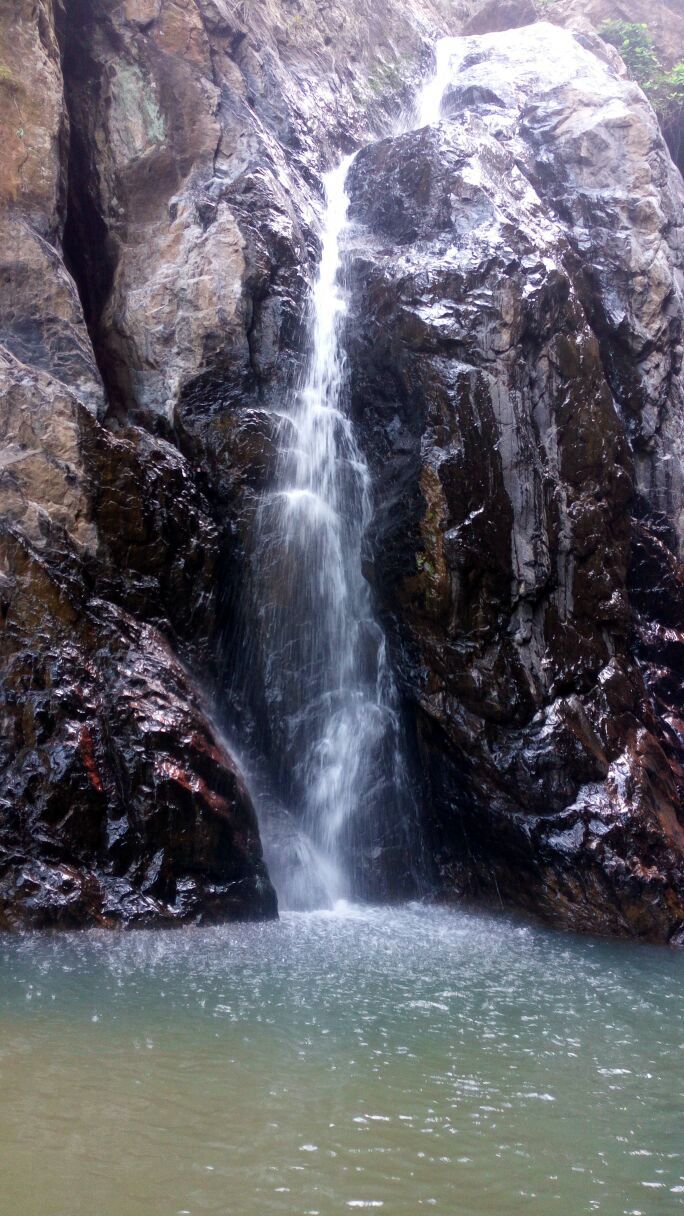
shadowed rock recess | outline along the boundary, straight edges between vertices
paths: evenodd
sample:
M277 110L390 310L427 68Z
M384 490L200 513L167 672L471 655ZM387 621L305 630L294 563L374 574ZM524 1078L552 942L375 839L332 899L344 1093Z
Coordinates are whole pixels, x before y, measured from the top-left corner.
M373 480L373 518L364 543L364 567L385 632L406 725L424 845L438 899L475 898L532 912L563 927L684 942L684 563L684 396L681 379L684 245L684 189L646 99L588 23L608 17L608 0L575 0L557 28L508 0L510 30L458 39L440 124L390 137L430 65L434 39L466 28L492 29L491 4L366 0L320 6L312 0L13 0L0 11L0 717L0 927L169 924L276 915L276 898L263 860L255 808L232 745L264 776L269 815L278 815L280 761L267 680L257 680L261 642L250 565L259 495L274 484L283 398L303 376L308 295L320 252L321 174L358 148L347 182L351 202L344 244L348 408ZM377 891L402 885L389 881L380 857Z

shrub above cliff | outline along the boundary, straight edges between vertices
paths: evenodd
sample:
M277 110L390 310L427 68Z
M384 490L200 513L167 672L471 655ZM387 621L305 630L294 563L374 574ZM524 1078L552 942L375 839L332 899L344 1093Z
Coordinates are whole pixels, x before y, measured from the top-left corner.
M631 76L641 87L653 105L674 159L681 169L684 149L682 136L684 125L684 61L675 64L670 70L666 70L659 57L647 25L616 20L606 23L601 29L601 36L618 50Z

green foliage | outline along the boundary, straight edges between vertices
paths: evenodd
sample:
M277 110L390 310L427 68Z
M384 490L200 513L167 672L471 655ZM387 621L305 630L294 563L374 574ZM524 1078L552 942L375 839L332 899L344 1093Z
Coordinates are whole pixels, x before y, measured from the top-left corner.
M676 109L681 113L684 103L684 62L680 62L664 76L664 95L661 100L661 104L663 104L667 107Z
M606 23L600 31L603 39L617 48L631 76L646 91L653 86L663 71L654 46L653 40L645 24L630 23L622 20L614 20Z
M677 63L670 71L665 69L658 55L647 25L616 20L605 23L600 32L604 40L617 48L631 76L641 87L653 106L675 159L679 161L684 123L684 62Z
M14 83L13 75L10 69L4 64L0 64L0 86L11 87Z

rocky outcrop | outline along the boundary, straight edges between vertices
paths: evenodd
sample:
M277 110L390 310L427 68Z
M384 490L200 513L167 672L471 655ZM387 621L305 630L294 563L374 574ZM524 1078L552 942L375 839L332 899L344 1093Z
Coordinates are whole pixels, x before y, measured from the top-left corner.
M180 455L167 444L135 430L112 437L62 384L6 355L0 358L0 428L5 445L0 490L4 519L0 542L0 665L2 672L2 749L0 761L0 926L149 925L275 914L275 898L263 865L254 811L242 779L209 716L206 702L177 651L201 658L211 634L217 534Z
M276 772L258 669L249 569L253 511L278 459L282 399L302 373L308 288L318 255L322 171L362 144L353 172L352 317L349 339L352 407L376 477L377 510L366 563L391 641L423 784L426 829L442 896L490 895L568 925L666 939L677 935L682 918L680 725L682 530L680 351L681 188L640 91L620 78L614 54L586 33L547 61L544 28L466 44L441 128L370 142L397 126L428 63L435 35L457 32L479 4L441 0L272 1L247 7L219 0L14 0L0 15L0 431L2 746L0 754L0 926L170 923L275 914L251 800L222 732L227 723ZM520 5L508 4L506 23L520 24Z
M558 0L547 7L548 18L571 29L581 29L588 23L599 32L607 22L620 21L645 25L653 39L659 58L666 67L670 67L684 59L684 14L677 0L595 0Z
M102 406L104 398L75 286L62 263L59 246L66 208L68 119L63 95L60 55L50 3L24 4L18 1L0 16L0 138L3 150L0 180L0 340L11 353L23 362L52 373L94 411Z
M66 202L70 116L64 95L59 44L51 5L16 2L0 19L3 59L0 80L3 150L1 177L3 260L0 296L0 507L1 514L0 645L2 744L0 755L0 927L151 924L275 915L275 898L263 864L254 810L243 781L210 715L208 700L191 671L207 671L206 690L216 665L217 579L223 548L219 531L188 463L172 445L130 425L114 434L100 424L107 402L77 287L62 258L64 231L75 230ZM78 234L94 266L103 260L98 230L84 227ZM72 128L71 150L80 145Z
M59 26L67 102L72 125L69 179L71 184L64 244L67 261L80 285L89 330L108 389L108 422L115 426L134 422L177 444L199 476L226 544L216 576L227 651L220 660L231 669L248 648L256 614L246 578L255 501L273 473L282 400L300 374L304 353L304 323L309 283L317 260L322 171L338 158L340 146L353 147L396 118L420 74L432 29L441 27L437 4L389 6L359 2L350 16L348 6L280 3L244 8L217 0L189 4L67 0ZM262 697L247 679L236 729L253 737L263 728ZM228 670L225 683L240 685Z
M678 0L483 0L475 4L462 30L466 34L483 34L523 27L543 19L577 32L593 34L600 31L607 23L618 21L645 26L653 40L658 56L665 67L671 67L684 59L684 14Z
M115 411L166 429L214 406L283 391L293 376L292 362L301 354L301 324L307 284L317 255L316 220L320 202L320 173L338 158L340 145L356 146L392 119L420 73L428 35L441 24L436 6L391 5L361 3L349 6L279 3L243 7L215 0L180 5L173 0L66 1L62 22L66 92L74 130L71 146L71 196L65 246L86 296L86 312Z
M680 671L681 584L681 272L684 192L643 95L613 72L600 47L544 24L504 34L459 40L441 124L377 143L359 153L350 176L352 316L363 320L350 328L353 411L377 477L374 578L407 698L414 703L432 839L444 891L475 893L533 910L562 925L666 939L683 934L684 907L683 737L673 704Z

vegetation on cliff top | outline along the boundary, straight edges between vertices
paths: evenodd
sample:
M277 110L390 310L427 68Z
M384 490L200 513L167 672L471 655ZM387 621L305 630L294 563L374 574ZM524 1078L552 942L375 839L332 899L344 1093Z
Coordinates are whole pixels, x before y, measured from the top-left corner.
M641 87L653 106L672 153L673 159L681 166L684 149L684 61L677 63L671 69L666 70L659 57L647 25L616 20L605 23L600 32L604 40L617 48L631 76Z

